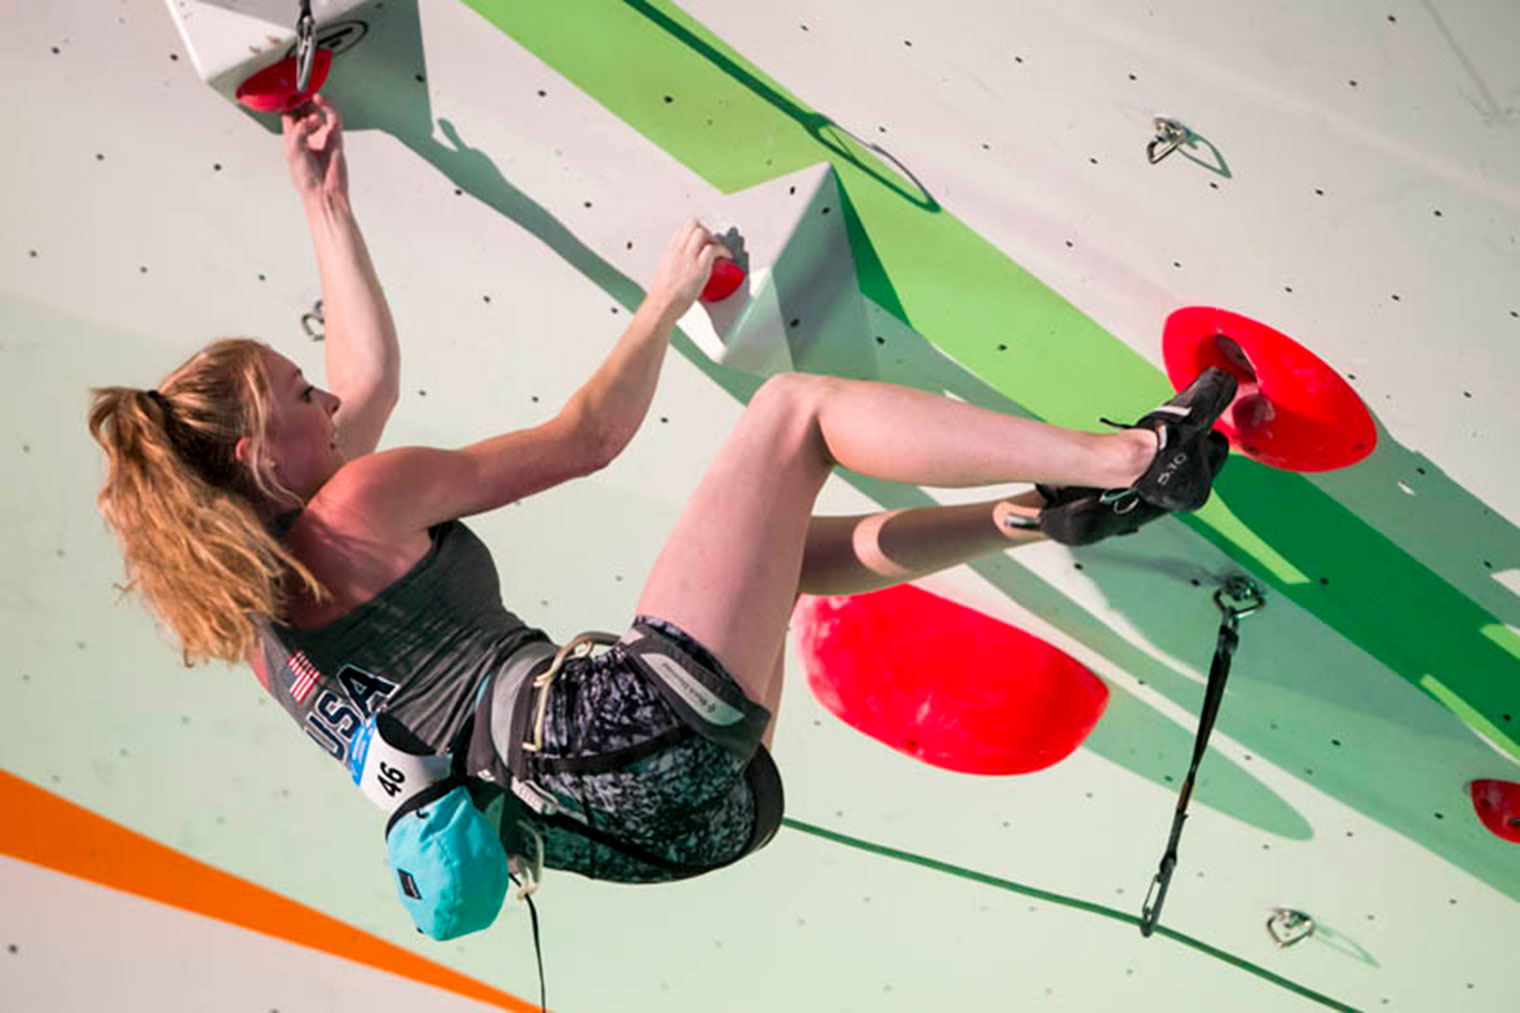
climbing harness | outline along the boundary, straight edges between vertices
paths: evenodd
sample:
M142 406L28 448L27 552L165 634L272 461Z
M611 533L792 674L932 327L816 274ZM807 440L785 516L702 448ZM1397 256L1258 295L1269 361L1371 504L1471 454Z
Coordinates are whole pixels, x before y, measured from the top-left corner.
M780 778L767 752L757 746L769 715L760 708L744 706L743 693L651 629L637 623L622 637L595 631L580 634L559 650L548 644L531 644L517 651L496 677L504 682L500 693L487 686L471 720L472 729L463 734L455 754L466 756L464 768L470 777L502 789L533 812L538 822L582 837L681 879L709 872L731 863L768 843L778 830L784 805ZM696 733L726 748L747 761L744 775L755 798L756 824L743 851L716 866L689 867L622 840L598 828L583 799L578 808L541 784L541 775L557 772L594 773L615 770L685 739ZM635 746L604 755L562 757L544 756L544 732L550 692L571 660L589 659L596 648L617 645L684 723ZM513 819L520 835L533 841L534 859L516 870L524 878L517 895L529 903L542 997L545 989L537 914L531 898L542 876L544 839L528 819L518 820L506 809L502 820Z
M476 710L474 734L469 744L468 768L473 776L506 789L545 823L566 830L668 873L677 880L708 872L721 866L689 867L602 832L589 813L568 804L542 785L541 776L551 773L593 774L616 770L697 734L732 752L746 762L745 773L759 810L769 815L758 822L748 846L732 862L767 843L779 827L782 804L780 780L767 753L757 747L769 715L761 708L745 705L742 690L724 681L652 630L637 624L623 636L597 632L582 633L552 655L549 645L531 645L516 654L502 674L509 684L522 683L520 692L494 693ZM569 660L589 658L596 647L617 645L683 722L635 746L602 756L544 757L544 727L550 691Z
M1195 777L1214 725L1235 650L1238 644L1238 621L1265 608L1265 592L1261 585L1249 577L1237 574L1228 578L1214 596L1215 603L1223 615L1199 721L1192 762L1180 793L1166 850L1143 906L1140 927L1143 936L1150 937L1159 920L1161 911L1178 858L1178 846L1194 784Z

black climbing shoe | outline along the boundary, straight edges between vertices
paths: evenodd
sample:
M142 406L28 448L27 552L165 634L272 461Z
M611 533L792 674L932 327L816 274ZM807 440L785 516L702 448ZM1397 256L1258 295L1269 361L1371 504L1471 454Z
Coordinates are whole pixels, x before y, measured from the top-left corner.
M1113 536L1134 534L1142 526L1170 512L1142 499L1134 488L1104 490L1088 487L1051 487L1037 484L1036 489L1048 503L1037 517L1008 522L1010 526L1038 529L1052 540L1066 545L1083 546L1092 544ZM1228 439L1219 432L1210 432L1205 439L1204 455L1209 487L1227 461L1230 449Z
M1233 400L1238 386L1236 378L1225 370L1212 367L1203 371L1188 387L1132 425L1126 425L1104 418L1099 420L1120 429L1147 428L1157 433L1158 450L1149 468L1131 488L1143 501L1166 511L1194 512L1208 501L1213 475L1207 466L1206 441L1215 422Z

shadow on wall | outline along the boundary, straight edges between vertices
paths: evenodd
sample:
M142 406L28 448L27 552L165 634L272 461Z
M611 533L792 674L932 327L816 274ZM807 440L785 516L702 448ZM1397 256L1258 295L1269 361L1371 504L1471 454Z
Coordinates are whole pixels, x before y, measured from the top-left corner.
M623 0L627 5L712 63L718 69L795 122L836 157L844 159L908 202L930 213L938 213L942 207L929 191L908 169L875 143L868 143L826 115L804 108L694 33L668 14L645 0ZM868 150L888 159L901 175L886 171L878 160L863 152Z
M1520 630L1520 582L1510 588L1496 579L1500 573L1520 571L1520 530L1452 479L1431 459L1398 443L1373 414L1378 441L1378 452L1354 468L1314 476L1310 481L1360 517L1375 519L1378 530L1468 597L1492 617Z
M1520 689L1502 674L1515 671L1517 659L1483 629L1493 620L1482 608L1376 530L1396 530L1417 556L1429 559L1472 550L1471 526L1456 546L1449 544L1453 513L1475 518L1482 506L1455 485L1427 475L1426 502L1443 505L1446 522L1406 517L1403 493L1379 485L1414 457L1384 435L1376 459L1347 472L1314 480L1268 469L1237 456L1218 484L1221 497L1247 529L1311 579L1298 584L1270 574L1278 602L1291 601L1308 614L1277 608L1270 623L1284 663L1269 671L1256 666L1250 655L1264 620L1250 619L1219 729L1266 760L1313 781L1344 803L1420 842L1512 896L1520 897L1520 878L1498 843L1431 820L1432 808L1458 812L1460 784L1437 781L1420 793L1402 760L1412 741L1441 760L1427 767L1478 777L1492 770L1492 756L1458 722L1440 722L1425 701L1380 690L1388 667L1416 686L1433 673L1476 712L1462 716L1499 740L1512 737ZM412 20L413 30L388 33L390 43L353 51L347 79L365 81L349 95L337 81L331 89L350 130L377 129L396 137L464 191L524 228L630 311L644 292L502 175L487 152L472 148L456 123L440 123L451 148L434 139L414 5L391 15ZM1205 672L1217 616L1199 625L1193 603L1209 614L1208 594L1225 574L1210 573L1180 555L1088 573L1137 633L1163 654L1196 660ZM1008 555L975 563L976 572L1024 606L1190 712L1201 707L1202 687L1146 653ZM1015 403L952 361L902 323L903 312L859 223L841 177L845 216L857 263L873 277L870 295L887 309L872 322L898 325L875 355L875 377L957 396L990 409L1027 416ZM1087 746L1161 786L1185 772L1194 734L1127 695L1117 694ZM1292 808L1248 773L1217 754L1202 769L1199 799L1269 833L1304 840L1314 832ZM1335 729L1317 729L1315 738L1281 735L1279 721L1304 727L1373 711L1385 734L1367 734L1353 756L1328 741ZM1369 689L1351 691L1346 664L1328 673L1311 645L1330 640L1323 622L1375 659L1357 681ZM678 332L673 346L739 401L747 402L761 380L714 363ZM933 504L923 490L846 475L845 479L887 509ZM1490 563L1498 568L1520 560L1520 532L1493 516ZM1155 526L1186 524L1243 563L1250 558L1235 539L1190 517ZM1315 483L1335 488L1340 498L1361 489L1358 509L1377 529L1323 493ZM1512 595L1486 597L1510 621L1520 612ZM1179 621L1179 596L1162 591L1167 585L1188 596L1191 619ZM1073 554L1114 560L1117 549L1101 546ZM841 156L818 129L822 157ZM1248 698L1257 693L1281 706L1253 706ZM1380 597L1386 587L1408 591L1391 602ZM926 196L918 205L934 213L939 207ZM879 171L869 170L879 184L892 186ZM1124 578L1139 565L1144 580Z

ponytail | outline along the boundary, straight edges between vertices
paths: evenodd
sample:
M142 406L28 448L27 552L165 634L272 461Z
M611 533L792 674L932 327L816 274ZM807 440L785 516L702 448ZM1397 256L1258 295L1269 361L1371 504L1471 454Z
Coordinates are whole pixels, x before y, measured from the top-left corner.
M287 580L293 577L319 602L332 598L312 572L265 527L253 505L260 498L298 508L303 501L276 479L266 450L271 388L258 341L225 338L208 346L171 374L156 391L121 387L92 388L88 429L107 454L107 476L95 502L122 547L129 584L116 585L123 595L138 589L151 609L177 636L186 668L213 657L231 663L242 662L257 643L257 623L283 620L288 603ZM245 436L250 439L254 464L249 468L236 458L235 446Z

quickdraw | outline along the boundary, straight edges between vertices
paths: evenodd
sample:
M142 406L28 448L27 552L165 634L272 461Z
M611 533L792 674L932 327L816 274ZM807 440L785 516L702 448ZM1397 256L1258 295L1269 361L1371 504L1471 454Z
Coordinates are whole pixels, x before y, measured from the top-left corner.
M1234 652L1238 644L1238 621L1265 608L1265 593L1260 584L1245 575L1232 575L1214 595L1214 602L1223 615L1216 650L1207 685L1191 765L1180 793L1166 850L1143 906L1140 925L1141 935L1149 937L1155 929L1178 858L1178 846L1197 771L1214 726Z

